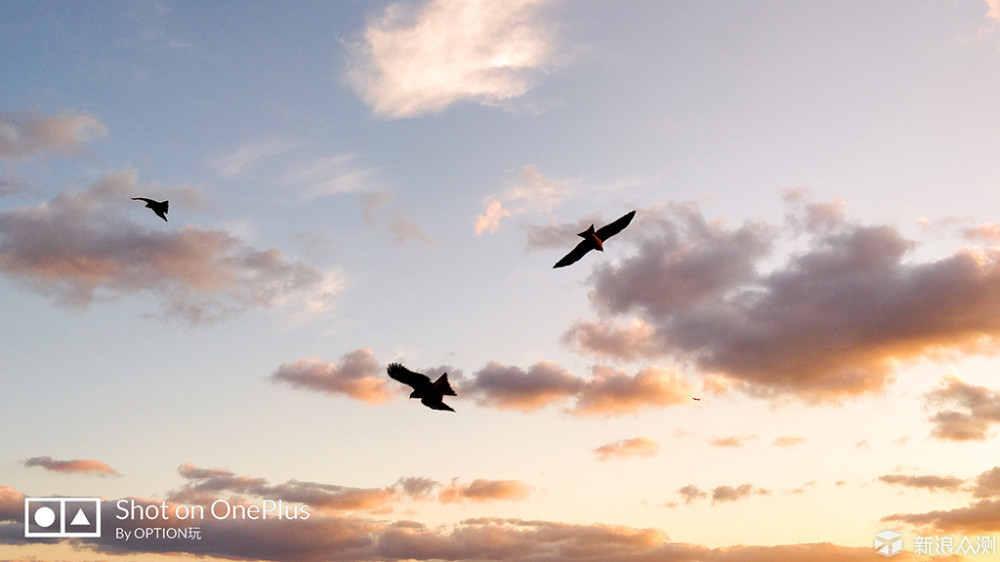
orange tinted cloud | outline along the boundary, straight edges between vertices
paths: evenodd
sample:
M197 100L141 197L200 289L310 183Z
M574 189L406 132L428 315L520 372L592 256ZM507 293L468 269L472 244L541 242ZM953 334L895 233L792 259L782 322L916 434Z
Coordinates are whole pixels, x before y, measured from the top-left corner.
M947 375L940 380L938 388L929 392L924 395L925 403L930 408L942 408L946 406L957 406L957 410L939 409L930 419L934 424L931 435L939 439L955 441L984 441L987 436L986 431L992 425L1000 422L1000 394L985 387L972 385L953 375Z
M783 447L792 447L800 444L805 441L802 437L789 435L791 436L780 436L774 439L774 443L776 446Z
M336 363L326 362L316 358L299 360L295 363L280 365L270 378L275 382L282 382L294 387L324 392L328 394L343 394L368 403L380 403L388 401L392 395L389 389L388 380L384 374L382 365L374 358L371 348L362 348L346 354Z
M29 458L23 463L27 467L40 467L50 471L68 473L86 473L104 476L121 476L118 472L106 464L100 461L89 459L57 460L47 456Z
M749 221L734 227L706 219L696 207L677 205L663 209L640 211L631 229L638 250L614 262L596 263L590 300L601 318L572 326L564 338L591 352L613 358L634 359L653 355L696 364L703 372L719 374L742 384L741 389L757 395L791 394L810 399L832 400L882 389L893 379L899 363L944 352L965 353L991 352L1000 348L1000 270L1000 248L961 249L939 260L916 261L909 254L918 242L904 238L892 225L867 226L845 219L840 205L811 203L794 194L787 198L789 219L781 226ZM774 253L791 238L804 248L774 266ZM620 325L621 320L639 318L651 331ZM635 351L615 341L642 341Z
M499 500L520 500L526 498L531 491L530 487L516 480L498 480L476 479L469 484L461 485L454 482L443 489L439 494L439 500L443 503L453 503L465 500L480 502Z
M655 455L659 448L659 443L651 439L643 437L629 439L616 441L594 449L594 452L601 461L616 457L626 457L641 456L646 457Z
M391 119L411 117L428 112L438 112L456 101L467 100L490 104L522 95L530 89L538 68L546 63L551 50L548 28L537 20L537 0L521 0L498 3L471 3L448 0L434 0L418 8L389 5L380 16L370 21L360 42L354 45L353 60L348 76L356 91L378 116Z

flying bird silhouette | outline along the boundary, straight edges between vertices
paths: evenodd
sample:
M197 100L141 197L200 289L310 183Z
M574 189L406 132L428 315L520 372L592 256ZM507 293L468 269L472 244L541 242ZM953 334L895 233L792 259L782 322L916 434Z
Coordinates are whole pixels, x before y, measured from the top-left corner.
M596 230L596 232L593 224L585 231L578 234L583 240L571 251L554 265L553 268L565 267L579 260L590 251L595 249L603 252L603 242L626 228L632 220L636 212L633 210L620 218Z
M448 382L447 373L442 374L437 380L432 383L430 378L422 374L410 371L398 363L388 364L387 371L389 376L394 379L414 388L408 398L420 398L422 404L432 409L439 410L456 411L442 401L444 395L458 396Z
M167 221L166 215L168 211L169 201L158 202L151 199L140 197L133 197L132 200L138 200L143 201L147 204L145 206L153 210L156 215L160 217L165 221Z

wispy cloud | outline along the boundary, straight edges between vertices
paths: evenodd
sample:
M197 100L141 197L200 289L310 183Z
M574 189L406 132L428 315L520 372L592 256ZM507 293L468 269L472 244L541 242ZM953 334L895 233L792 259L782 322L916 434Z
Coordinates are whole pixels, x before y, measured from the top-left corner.
M53 472L91 474L101 476L120 476L119 472L109 466L105 463L97 460L88 459L57 460L47 456L29 458L23 463L27 467L40 467Z
M239 147L231 153L208 160L221 176L247 175L256 163L269 157L289 151L297 147L297 143L284 139L272 139L249 142Z
M488 196L484 199L482 212L477 217L475 224L475 233L479 235L487 232L493 233L499 230L503 219L531 210L550 210L572 195L567 182L551 180L545 177L535 165L529 164L520 169L514 179L502 194L495 196Z
M257 250L225 232L190 226L174 228L153 223L130 197L141 195L135 171L124 171L107 175L83 190L63 192L41 205L11 209L0 213L0 273L35 291L54 297L58 303L82 308L99 298L126 295L152 294L159 298L166 316L184 318L193 324L256 308L284 308L294 313L318 314L329 309L343 282L335 272L322 273L301 262L288 260L278 249ZM129 214L147 219L148 225L132 219Z
M0 160L22 160L44 155L70 155L79 154L85 150L86 142L105 137L108 132L104 124L91 114L70 112L65 112L57 115L46 116L0 113Z
M965 481L963 479L951 476L921 475L887 474L879 477L878 480L886 484L902 486L910 488L924 489L932 492L937 491L947 491L951 492L959 490Z
M638 437L629 439L616 441L607 444L594 449L594 453L603 461L611 458L644 457L654 456L659 449L659 443L646 437Z
M550 27L539 18L538 7L543 3L538 0L515 0L507 2L469 2L461 0L434 0L418 6L406 2L389 5L378 17L372 18L359 41L352 46L353 60L347 74L351 84L376 115L389 119L411 117L430 112L438 112L455 102L465 100L486 104L494 104L525 94L537 80L540 72L549 62L553 48Z

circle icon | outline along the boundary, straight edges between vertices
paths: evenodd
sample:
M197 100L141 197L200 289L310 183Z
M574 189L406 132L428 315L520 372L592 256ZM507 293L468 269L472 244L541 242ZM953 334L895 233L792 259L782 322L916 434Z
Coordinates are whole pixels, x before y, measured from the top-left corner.
M51 508L43 506L36 510L33 516L34 522L41 527L47 528L53 524L56 518L55 513Z

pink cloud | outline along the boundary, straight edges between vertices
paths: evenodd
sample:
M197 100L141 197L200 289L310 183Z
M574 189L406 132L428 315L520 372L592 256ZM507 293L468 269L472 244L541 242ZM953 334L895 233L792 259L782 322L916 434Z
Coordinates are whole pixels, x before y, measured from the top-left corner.
M594 452L601 461L616 457L621 458L638 456L647 457L655 455L659 448L659 443L651 439L643 437L629 439L616 441L594 449Z
M314 359L303 359L291 364L282 364L270 377L273 382L282 382L294 387L319 391L329 394L343 394L367 403L382 403L391 399L388 381L383 372L383 367L374 357L371 348L362 348L346 354L342 356L339 363L332 363Z
M23 463L27 467L40 467L50 471L68 473L76 473L93 474L101 476L121 476L118 472L103 462L95 460L89 459L57 460L47 456L29 458Z
M105 137L108 129L93 115L83 113L65 112L60 114L49 116L14 115L7 113L0 113L0 161L26 159L45 154L56 155L71 155L83 152L85 144L91 140Z

